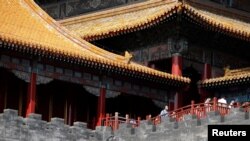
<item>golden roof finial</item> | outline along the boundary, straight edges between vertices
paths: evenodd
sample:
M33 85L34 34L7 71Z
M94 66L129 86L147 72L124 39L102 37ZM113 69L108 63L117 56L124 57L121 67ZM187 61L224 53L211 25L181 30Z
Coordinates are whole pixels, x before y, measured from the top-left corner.
M127 64L129 64L133 56L132 54L131 54L127 51L125 51L125 58L127 62Z

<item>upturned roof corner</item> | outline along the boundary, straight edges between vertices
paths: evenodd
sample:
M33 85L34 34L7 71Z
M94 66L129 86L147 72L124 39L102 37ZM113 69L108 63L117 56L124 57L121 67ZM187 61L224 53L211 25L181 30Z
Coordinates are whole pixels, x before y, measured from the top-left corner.
M173 81L178 82L185 85L190 82L190 78L180 77L176 77L168 73L155 70L145 66L136 63L129 60L130 63L126 63L128 60L126 57L109 52L98 47L88 42L73 34L53 19L44 11L32 0L11 0L7 2L4 0L0 0L0 20L1 23L0 28L0 48L3 49L15 48L15 51L29 53L37 55L46 56L48 55L54 58L62 58L58 60L65 60L65 58L71 62L77 64L81 64L85 63L90 64L104 68L111 68L120 71L126 70L128 72L135 72L142 77L147 76L149 80L152 78L159 78L165 80L165 82Z
M184 14L189 17L193 21L218 32L222 32L230 36L244 40L250 41L250 24L246 22L240 20L236 20L231 17L221 15L221 13L227 13L228 11L207 5L204 3L199 3L199 1L189 0L182 1L174 0L165 0L163 1L158 0L154 1L148 1L132 5L130 5L110 10L106 10L102 11L71 18L59 21L63 25L70 30L75 32L82 38L89 41L102 39L140 30L153 26L158 23L162 21L167 20L173 15L178 14ZM246 15L242 15L238 14L237 17L246 17Z

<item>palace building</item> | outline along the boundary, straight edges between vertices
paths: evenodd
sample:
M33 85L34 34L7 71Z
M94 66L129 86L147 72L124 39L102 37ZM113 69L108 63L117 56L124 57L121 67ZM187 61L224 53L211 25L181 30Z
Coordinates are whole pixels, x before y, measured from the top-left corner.
M173 73L173 66L176 62L182 70L176 74L190 78L191 82L188 89L185 89L182 95L185 98L178 107L186 105L193 99L197 102L202 102L206 97L221 96L225 95L230 102L233 98L239 102L250 101L248 86L249 60L248 50L249 52L249 10L250 4L248 1L232 0L205 0L186 0L182 1L170 0L163 1L151 0L148 1L128 1L122 6L111 7L110 9L96 11L91 13L70 15L70 11L65 11L65 17L58 20L64 26L82 38L106 50L120 54L122 54L125 50L129 50L134 55L133 60L152 68L169 73ZM169 106L172 102L177 103L173 98L169 98ZM53 11L51 5L48 5L44 7ZM97 9L102 7L102 2L96 8L91 9ZM66 6L71 7L72 3L68 2Z
M235 100L239 102L250 101L250 90L249 86L250 80L250 13L249 9L250 5L248 1L232 0L225 1L213 0L111 0L104 1L100 0L85 1L75 0L35 0L0 0L1 21L0 28L0 112L7 108L16 109L19 115L25 117L31 113L37 113L42 115L42 119L49 121L53 117L63 118L65 123L71 125L76 121L88 122L89 127L101 124L101 119L108 113L118 112L122 116L128 113L131 118L144 118L150 114L154 116L158 115L163 107L168 104L170 110L174 110L189 104L193 100L197 103L203 102L208 97L218 97L225 96L228 101Z
M179 89L188 85L190 81L189 78L174 75L147 67L143 65L133 62L130 57L115 54L102 49L82 39L71 33L50 17L34 2L30 0L10 1L1 1L1 5L0 9L2 12L0 32L1 54L1 99L1 110L8 108L19 110L19 115L26 116L31 113L37 113L41 114L44 120L50 120L51 117L59 117L65 119L65 123L70 124L74 121L94 122L96 118L100 119L105 115L105 111L112 113L121 110L121 114L131 112L131 116L145 116L151 112L157 113L159 108L154 105L152 100L163 102L169 97L167 95L174 94ZM132 101L128 95L135 95ZM111 97L117 97L115 100Z

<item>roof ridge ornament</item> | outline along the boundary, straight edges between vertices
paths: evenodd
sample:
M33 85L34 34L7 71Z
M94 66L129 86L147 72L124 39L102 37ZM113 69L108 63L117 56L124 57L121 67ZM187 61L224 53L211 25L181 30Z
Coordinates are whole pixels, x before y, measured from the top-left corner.
M130 64L131 58L132 60L133 55L127 51L125 51L125 55L124 56L126 60L126 63L129 64Z
M180 15L183 13L184 5L183 7L184 3L185 2L181 2L181 4L177 6L177 14Z

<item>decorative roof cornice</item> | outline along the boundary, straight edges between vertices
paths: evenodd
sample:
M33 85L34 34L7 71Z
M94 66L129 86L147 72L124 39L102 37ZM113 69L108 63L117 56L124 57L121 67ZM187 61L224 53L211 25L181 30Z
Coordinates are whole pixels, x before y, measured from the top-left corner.
M228 69L225 70L225 75L222 77L220 77L208 79L201 81L198 83L200 87L205 88L209 88L209 89L213 88L228 87L238 85L242 85L249 84L250 82L250 67L246 67L248 68L236 69L232 70Z

